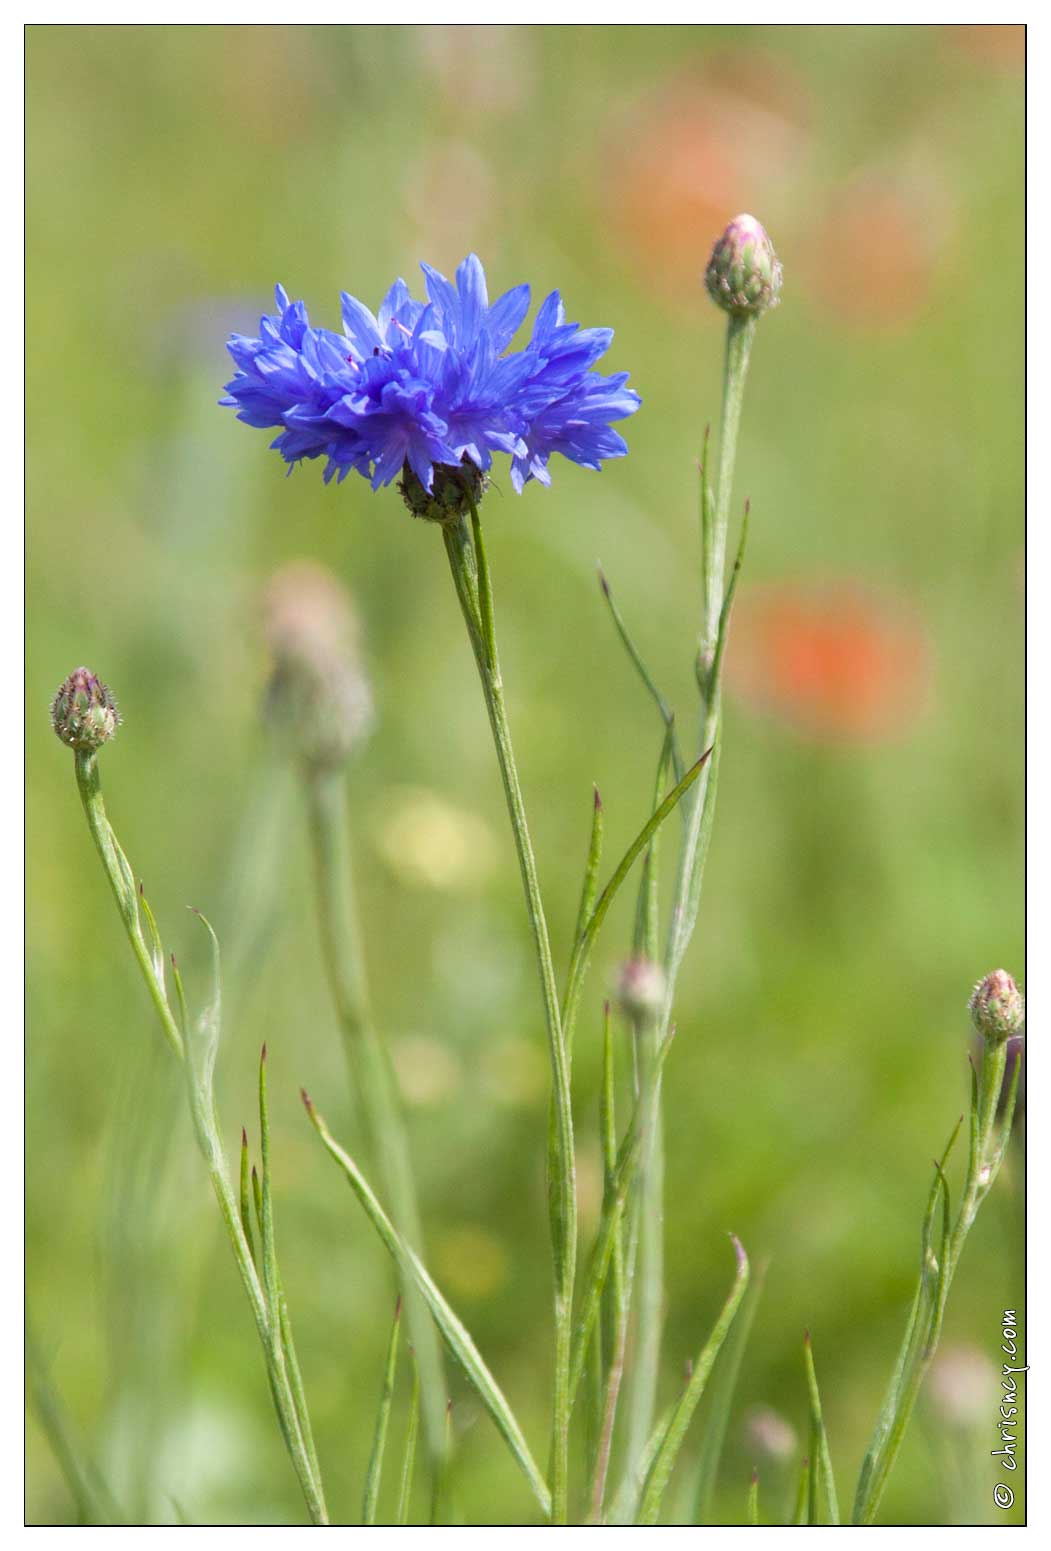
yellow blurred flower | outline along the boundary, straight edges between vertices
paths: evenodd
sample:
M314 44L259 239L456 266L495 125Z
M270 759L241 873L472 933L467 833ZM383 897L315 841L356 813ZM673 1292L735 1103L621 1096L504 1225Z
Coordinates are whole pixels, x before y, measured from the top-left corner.
M392 872L405 884L455 893L467 891L489 875L498 856L495 840L487 824L476 815L456 807L431 790L405 786L386 793L374 833L375 845Z

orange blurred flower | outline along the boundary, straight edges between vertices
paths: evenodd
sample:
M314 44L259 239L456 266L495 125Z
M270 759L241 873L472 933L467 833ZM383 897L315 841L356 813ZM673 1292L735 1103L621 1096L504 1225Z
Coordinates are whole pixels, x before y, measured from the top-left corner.
M850 322L877 327L908 321L927 301L937 264L952 222L942 186L927 187L927 178L912 179L906 171L902 177L868 176L841 191L814 232L807 263L811 300L832 308Z
M673 74L633 103L611 126L616 175L607 192L610 222L651 282L656 278L670 293L697 283L713 242L737 210L760 210L770 221L783 201L779 196L807 144L808 106L805 91L785 63L751 53L714 55L704 66Z
M899 602L876 598L852 578L812 584L781 583L753 589L736 605L725 669L731 692L756 711L773 716L809 737L836 741L875 742L906 735L924 705L928 681L929 653L926 635L916 618Z
M1024 72L1026 57L1026 30L1023 24L994 24L959 24L949 26L945 29L954 44L965 53L996 70L1007 72Z

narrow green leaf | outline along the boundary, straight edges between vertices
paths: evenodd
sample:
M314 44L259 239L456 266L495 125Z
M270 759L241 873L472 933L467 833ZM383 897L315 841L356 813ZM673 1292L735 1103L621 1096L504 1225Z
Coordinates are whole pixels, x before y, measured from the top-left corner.
M415 1458L420 1416L420 1382L418 1369L414 1359L412 1388L403 1457L396 1517L396 1525L408 1525L415 1464Z
M721 667L726 645L735 595L745 555L750 524L750 502L746 500L737 550L730 578L721 608L717 641L710 682L718 686L721 674Z
M808 1523L809 1515L810 1487L810 1461L805 1457L802 1461L792 1521L794 1526L803 1526Z
M666 1436L662 1442L645 1485L638 1522L654 1526L658 1521L662 1498L693 1415L704 1391L710 1371L731 1327L749 1281L749 1264L744 1249L736 1238L731 1235L737 1263L735 1281L708 1340L696 1359L688 1384L676 1408Z
M574 932L574 941L582 934L593 907L597 890L597 880L602 850L604 823L604 811L597 785L594 794L588 852L576 925Z
M666 1439L674 1418L679 1402L675 1401L661 1413L642 1451L639 1466L639 1479L645 1482L651 1471L660 1450ZM635 1484L630 1475L625 1474L612 1503L609 1520L612 1525L622 1526L628 1523L635 1494L633 1490Z
M995 1179L1002 1165L1011 1138L1022 1065L1022 1056L1020 1051L1014 1063L1007 1099L1004 1107L1000 1135L992 1154L990 1178Z
M431 1527L440 1525L443 1521L449 1496L453 1436L452 1419L452 1400L448 1399L445 1408L443 1441L439 1464L434 1476L432 1488L430 1521Z
M269 1316L272 1326L276 1326L278 1309L276 1249L273 1213L267 1092L267 1045L263 1043L259 1065L259 1119L260 1123L261 1187L260 1209L262 1272Z
M573 950L563 1005L562 1031L568 1043L584 976L586 972L597 934L612 903L635 861L699 775L711 753L709 748L668 794L640 831L625 853L599 898Z
M751 1474L747 1501L746 1522L749 1526L757 1526L759 1522L759 1477L757 1468L753 1467Z
M634 954L643 956L656 963L659 957L659 835L655 833L643 857L637 902L633 947ZM671 731L664 738L657 766L652 808L654 812L659 807L666 782L666 773L672 758Z
M599 1226L586 1268L580 1279L581 1299L574 1332L570 1372L570 1407L573 1405L586 1362L587 1351L610 1266L616 1235L622 1223L625 1204L637 1164L641 1142L641 1103L637 1103L614 1164L610 1183L604 1194ZM670 1046L670 1040L657 1052L654 1078L658 1081Z
M917 1284L892 1376L859 1474L851 1520L853 1524L869 1523L873 1516L908 1416L901 1414L902 1406L916 1362L920 1360L926 1346L937 1289L937 1280L932 1294L930 1268L933 1222L945 1185L944 1167L958 1138L963 1119L962 1115L953 1128L930 1186L922 1224L920 1266ZM939 1269L938 1279L944 1271L944 1263Z
M827 1522L837 1526L840 1522L838 1502L830 1453L824 1421L810 1335L807 1331L804 1341L804 1356L810 1408L810 1454L814 1462L814 1480L809 1502L809 1523L816 1524Z
M363 1505L363 1523L367 1526L375 1525L382 1471L391 1406L393 1396L401 1319L401 1297L396 1302L394 1318L388 1348L383 1383L377 1414L365 1486Z
M600 587L620 639L643 684L655 703L671 744L671 754L676 780L681 780L684 773L681 754L675 736L675 721L673 712L657 686L630 634L614 599L607 579L600 566L598 572Z
M712 1494L721 1458L743 1356L762 1291L767 1267L763 1264L751 1281L731 1330L715 1364L706 1399L696 1473L691 1496L692 1506L686 1522L705 1525L708 1518Z
M337 1144L305 1091L302 1098L308 1115L328 1152L342 1169L350 1185L389 1253L410 1272L430 1310L441 1335L453 1356L458 1360L525 1475L545 1514L550 1514L551 1502L547 1485L533 1458L513 1412L465 1327L445 1300L417 1255L400 1237L353 1159Z
M242 1228L254 1263L255 1253L254 1238L252 1226L250 1168L246 1128L242 1128L239 1186L239 1212Z
M162 992L165 986L165 957L155 917L143 890L143 886L140 881L138 892L139 905L146 920L150 938L150 958L155 979Z
M75 1503L80 1521L90 1525L122 1525L126 1520L97 1468L82 1449L73 1425L37 1340L31 1330L26 1331L26 1367L35 1411Z

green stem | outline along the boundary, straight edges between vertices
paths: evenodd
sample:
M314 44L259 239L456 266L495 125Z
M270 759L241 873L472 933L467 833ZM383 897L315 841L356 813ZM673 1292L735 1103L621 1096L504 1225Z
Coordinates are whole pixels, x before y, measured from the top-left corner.
M753 318L730 318L727 326L719 448L719 468L713 525L705 543L702 564L704 583L702 644L713 650L724 594L725 558L737 445L749 361L758 319Z
M564 1043L554 968L534 857L512 745L496 643L491 586L477 507L471 502L471 528L463 517L443 525L443 535L453 580L476 661L503 784L535 948L546 1025L553 1084L553 1121L549 1146L549 1183L555 1274L555 1361L551 1462L552 1523L566 1524L568 1512L568 1458L573 1300L576 1252L576 1201L574 1151L568 1059Z
M134 877L106 816L96 754L77 751L75 755L75 770L78 787L90 831L108 879L129 939L160 1021L164 1037L180 1061L184 1060L183 1039L167 1001L163 985L159 982L141 930Z
M141 928L134 876L106 816L96 754L75 752L76 779L88 824L118 907L128 937L158 1015L165 1038L187 1072L197 1140L206 1165L264 1351L278 1419L312 1519L315 1524L327 1524L328 1520L320 1477L307 1454L298 1425L295 1399L289 1382L278 1331L273 1321L242 1222L240 1203L230 1183L209 1080L206 1092L197 1084L176 1019L169 1004L163 979L145 944Z
M652 1019L638 1021L636 1029L641 1092L640 1111L642 1140L638 1178L638 1303L635 1354L630 1398L626 1474L635 1477L632 1512L643 1485L642 1461L653 1430L658 1389L663 1310L663 1149L661 1129L661 1078L658 1062L657 1027Z
M896 1459L924 1379L936 1353L948 1295L968 1235L980 1207L996 1179L1008 1139L1013 1118L1015 1088L998 1127L996 1114L1006 1068L1007 1042L986 1042L983 1046L982 1062L972 1106L972 1134L962 1201L951 1231L946 1233L941 1251L943 1263L937 1270L933 1295L922 1319L911 1319L899 1355L890 1414L877 1424L877 1433L863 1464L853 1508L852 1523L869 1525L874 1521L889 1474ZM939 1164L938 1171L947 1202L947 1187ZM918 1307L922 1309L923 1285L921 1281Z
M364 946L353 886L345 789L341 772L321 769L306 772L305 786L314 856L323 955L352 1077L361 1099L368 1130L371 1155L376 1160L396 1228L412 1249L423 1251L423 1236L408 1138L387 1048L373 1021L369 1004ZM440 1474L446 1435L446 1389L438 1335L410 1273L401 1265L400 1283L420 1377L423 1425L433 1469Z
M698 674L702 695L699 753L714 748L687 809L665 959L666 1001L656 1034L658 1048L668 1036L677 977L696 924L709 841L713 823L721 750L721 668L738 565L726 588L726 552L735 460L748 366L757 320L730 318L727 327L719 453L719 469L714 511L708 499L706 464L702 472L702 616ZM663 1294L662 1240L659 1230L664 1190L661 1136L661 1096L659 1082L652 1097L652 1116L639 1179L643 1196L639 1239L639 1306L636 1368L627 1468L637 1479L643 1451L652 1430L656 1401Z

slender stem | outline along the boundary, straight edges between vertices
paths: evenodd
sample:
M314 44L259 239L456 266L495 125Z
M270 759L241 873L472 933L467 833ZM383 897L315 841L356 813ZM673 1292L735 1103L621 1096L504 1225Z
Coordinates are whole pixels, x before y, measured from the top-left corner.
M352 1076L359 1090L369 1134L370 1152L377 1162L396 1228L411 1248L422 1252L423 1236L408 1139L387 1048L372 1019L369 1003L364 947L353 886L345 789L341 772L323 769L306 772L305 787L313 847L323 955ZM402 1265L400 1278L411 1339L419 1369L424 1430L434 1471L440 1471L446 1436L446 1390L438 1335L412 1277Z
M159 971L155 967L142 934L134 876L106 816L96 754L75 752L76 779L90 830L112 890L131 945L155 1007L165 1037L187 1073L194 1127L262 1344L279 1423L313 1522L327 1525L328 1519L320 1476L304 1444L298 1422L296 1404L285 1365L279 1330L271 1315L241 1218L240 1202L231 1185L216 1119L209 1072L206 1091L197 1081Z
M75 755L75 771L80 795L90 830L125 926L126 932L160 1021L164 1037L180 1061L184 1059L183 1039L167 1001L163 986L159 983L139 924L134 877L106 816L96 754L77 751Z
M935 1355L950 1287L967 1237L981 1205L996 1179L1013 1118L1013 1095L997 1130L997 1109L1006 1068L1007 1044L985 1042L972 1115L972 1134L962 1201L951 1231L947 1235L943 1253L944 1263L938 1270L933 1300L922 1321L910 1321L899 1357L899 1370L903 1378L893 1404L893 1414L867 1455L859 1480L851 1521L856 1524L873 1523L889 1475L899 1451L923 1381Z
M658 1388L663 1310L663 1151L661 1125L661 1079L658 1064L657 1028L653 1018L636 1021L636 1040L639 1058L642 1142L638 1180L638 1305L634 1363L630 1396L626 1472L637 1477L633 1492L635 1499L642 1489L642 1463L653 1428Z
M551 1464L552 1522L565 1525L568 1512L568 1457L573 1297L577 1238L574 1150L568 1060L563 1037L555 975L546 922L508 722L496 644L491 587L479 516L472 502L470 530L463 517L442 526L453 581L477 664L505 794L533 937L543 1002L553 1080L552 1144L549 1149L551 1213L555 1274L555 1362Z
M710 648L714 648L724 593L725 560L736 453L749 360L758 320L753 318L730 318L727 326L719 448L719 466L713 528L702 559L704 586L703 642Z
M737 442L748 366L757 319L728 319L719 450L719 471L713 511L708 500L706 463L702 475L702 612L698 678L702 693L699 752L715 749L688 801L665 959L666 1000L654 1037L658 1049L668 1035L677 977L696 923L708 846L713 823L721 750L721 668L736 572L726 588L726 552ZM628 1474L637 1476L655 1414L663 1299L662 1209L664 1188L661 1137L661 1093L659 1080L648 1102L652 1111L640 1175L641 1204L638 1245L640 1297L636 1362L627 1463ZM642 1482L635 1480L636 1504Z

